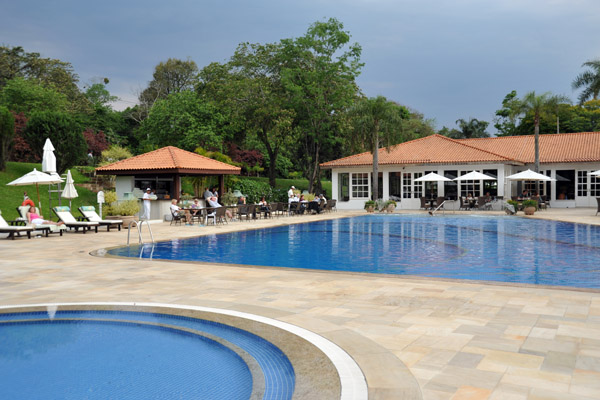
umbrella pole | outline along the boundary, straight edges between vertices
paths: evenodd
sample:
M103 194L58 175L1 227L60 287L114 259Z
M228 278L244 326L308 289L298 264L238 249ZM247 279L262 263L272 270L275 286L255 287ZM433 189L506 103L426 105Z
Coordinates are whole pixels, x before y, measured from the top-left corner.
M39 212L42 212L40 196L39 191L39 186L36 182L37 196L38 198Z

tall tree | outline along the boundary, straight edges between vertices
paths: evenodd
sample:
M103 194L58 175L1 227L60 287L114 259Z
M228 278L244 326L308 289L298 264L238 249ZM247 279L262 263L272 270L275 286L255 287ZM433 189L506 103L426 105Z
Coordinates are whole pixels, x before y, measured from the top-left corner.
M544 93L540 95L536 95L535 90L524 95L519 104L515 109L514 113L526 114L531 111L534 117L534 131L535 161L534 166L535 172L539 172L539 137L541 116L546 113L554 113L559 103L571 101L566 96L558 95L554 95L549 92ZM539 194L539 180L536 183L536 190Z
M0 91L0 105L4 105L12 111L18 113L23 112L26 116L36 111L52 111L65 112L69 110L69 102L66 96L51 88L40 85L33 80L17 77L7 82L5 86Z
M0 171L4 171L6 167L6 163L8 159L10 151L10 147L13 138L15 134L15 120L13 115L6 107L0 106Z
M572 83L572 88L575 90L581 88L585 88L578 97L580 105L583 105L588 99L597 100L600 93L600 59L588 61L582 64L582 67L589 67L590 69L579 74Z
M327 146L334 146L342 140L340 132L345 111L351 106L358 93L358 88L355 81L363 64L360 63L361 47L357 44L348 45L350 41L350 34L343 30L343 24L334 18L324 22L317 22L311 25L305 35L299 38L282 40L281 79L289 100L296 113L296 123L302 134L300 144L304 151L305 174L309 181L309 191L313 191L315 183L320 190L320 169L321 155Z
M387 100L384 96L379 96L375 98L362 98L357 101L350 111L354 128L354 134L352 138L355 143L360 143L368 146L373 157L373 180L372 184L374 201L378 199L378 160L379 146L384 145L389 151L389 146L403 141L403 132L402 125L403 121L409 118L410 112L405 108Z
M154 104L157 100L167 98L170 94L193 90L198 82L198 77L199 71L195 62L191 60L182 60L170 58L165 62L160 62L155 68L153 75L153 79L149 82L148 87L141 92L139 96L140 103L136 113L131 115L139 122L147 117Z
M71 166L75 165L85 159L87 147L85 140L82 134L82 128L75 119L70 114L57 112L44 111L33 113L29 120L23 136L31 146L33 152L41 158L43 152L43 148L46 138L50 138L55 147L55 151L57 162L57 173L62 173Z

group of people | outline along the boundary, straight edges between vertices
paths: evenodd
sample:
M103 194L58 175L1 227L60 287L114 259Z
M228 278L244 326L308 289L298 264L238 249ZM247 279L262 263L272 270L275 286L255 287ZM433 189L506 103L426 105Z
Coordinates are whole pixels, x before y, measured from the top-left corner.
M306 200L303 194L298 197L295 191L297 189L292 185L288 191L288 204L297 203L299 204L298 212L303 214L305 210L311 210L320 213L321 209L320 204L326 205L327 201L323 194L316 195L310 202Z
M177 199L173 199L170 206L170 209L173 215L178 215L186 219L186 225L192 225L193 218L200 215L202 211L202 205L199 198L194 198L192 204L187 208L183 208L178 205ZM223 207L218 201L218 194L216 186L212 191L209 188L205 188L203 196L207 206L213 209ZM230 210L226 210L226 216L232 220L233 216ZM217 212L213 210L212 213Z

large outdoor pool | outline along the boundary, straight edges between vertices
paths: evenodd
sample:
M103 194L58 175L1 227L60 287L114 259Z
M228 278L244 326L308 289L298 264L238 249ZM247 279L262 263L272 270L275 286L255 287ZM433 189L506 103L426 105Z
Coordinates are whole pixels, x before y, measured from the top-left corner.
M197 237L111 249L106 252L113 255L129 257L282 267L449 278L577 287L600 289L600 226L510 217L478 216L447 216L367 215L364 216Z

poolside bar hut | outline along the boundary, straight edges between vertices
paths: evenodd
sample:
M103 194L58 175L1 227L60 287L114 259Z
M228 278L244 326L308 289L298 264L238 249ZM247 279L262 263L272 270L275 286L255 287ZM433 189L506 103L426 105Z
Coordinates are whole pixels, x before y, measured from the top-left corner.
M96 173L100 175L116 175L115 187L118 200L132 199L141 197L146 188L150 187L155 193L158 199L155 206L153 203L151 219L162 219L163 215L168 213L168 209L171 199L178 198L181 191L181 176L218 176L219 184L219 193L224 193L224 175L240 175L240 168L187 151L171 146L156 150L113 163L96 169Z

